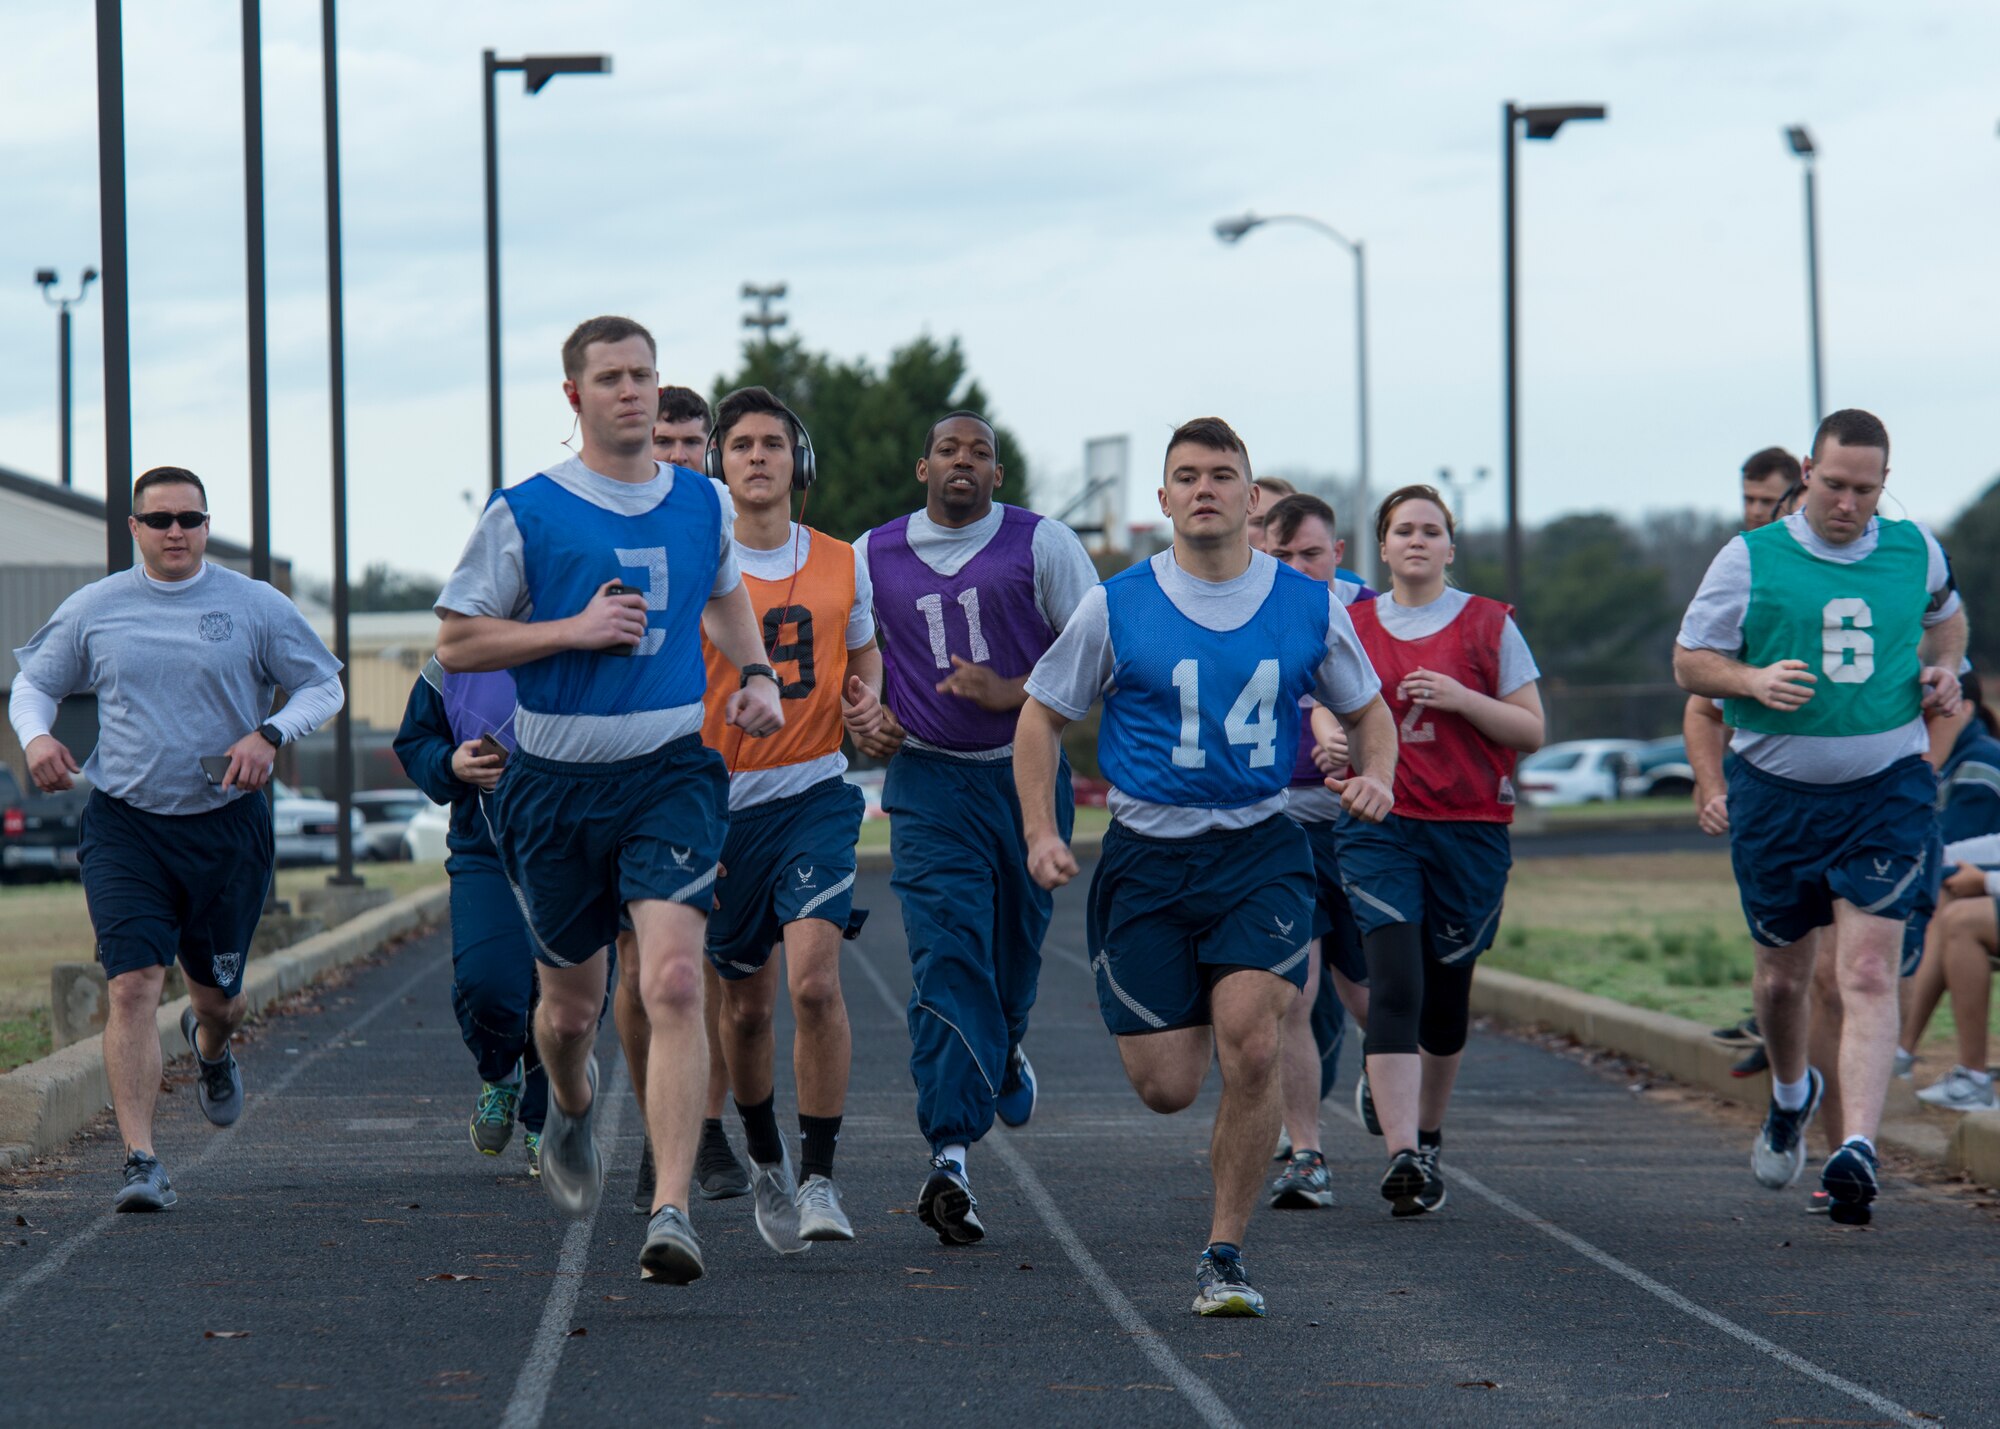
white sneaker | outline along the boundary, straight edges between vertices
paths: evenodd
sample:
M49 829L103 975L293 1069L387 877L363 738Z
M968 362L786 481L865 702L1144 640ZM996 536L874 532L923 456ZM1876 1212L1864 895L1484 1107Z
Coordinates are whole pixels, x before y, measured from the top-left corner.
M1951 1072L1936 1083L1917 1092L1918 1099L1927 1105L1956 1112L1969 1112L2000 1109L1991 1077L1981 1077L1962 1066L1954 1066Z
M816 1173L808 1177L795 1196L799 1238L805 1242L828 1241L851 1241L856 1239L851 1223L844 1211L838 1187L831 1178Z
M772 1249L784 1255L796 1254L810 1249L810 1243L800 1238L799 1211L796 1202L798 1190L788 1149L778 1163L766 1164L753 1161L752 1188L755 1222L761 1236Z
M1893 1076L1898 1079L1912 1080L1916 1059L1914 1055L1898 1047L1894 1053Z

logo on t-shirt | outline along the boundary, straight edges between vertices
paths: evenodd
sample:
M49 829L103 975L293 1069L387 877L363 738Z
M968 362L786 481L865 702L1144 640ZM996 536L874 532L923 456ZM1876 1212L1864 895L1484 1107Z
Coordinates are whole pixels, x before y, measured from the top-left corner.
M233 631L233 620L227 612L213 611L200 616L199 633L202 640L210 642L222 642L231 638Z

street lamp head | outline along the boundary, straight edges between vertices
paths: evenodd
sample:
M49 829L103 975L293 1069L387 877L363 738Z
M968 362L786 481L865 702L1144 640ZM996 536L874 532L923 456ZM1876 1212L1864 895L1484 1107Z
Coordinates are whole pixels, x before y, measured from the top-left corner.
M1791 125L1786 128L1785 135L1790 150L1794 155L1809 159L1816 155L1816 148L1805 126L1801 125Z
M81 281L80 296L83 291L87 291L88 286L99 277L98 270L93 267L86 267L83 272Z
M1538 140L1552 139L1564 124L1571 121L1592 121L1606 119L1608 111L1604 105L1531 106L1515 110L1516 116L1524 122L1526 138Z
M1246 213L1240 216L1218 220L1214 225L1214 232L1219 240L1228 243L1238 242L1249 232L1260 225L1265 221L1252 213Z
M57 271L50 268L36 269L35 282L44 289L51 287L59 280Z
M526 56L518 65L523 72L526 92L531 95L539 93L553 77L563 74L609 74L612 69L611 57L607 55L581 55L559 56Z

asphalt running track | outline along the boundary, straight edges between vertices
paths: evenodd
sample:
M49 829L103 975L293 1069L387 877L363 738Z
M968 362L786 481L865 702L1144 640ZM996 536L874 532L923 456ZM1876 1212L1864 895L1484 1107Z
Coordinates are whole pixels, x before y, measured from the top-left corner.
M201 1121L183 1068L163 1103L160 1144L182 1199L160 1217L107 1214L119 1153L107 1120L58 1158L0 1183L0 1422L23 1424L1096 1424L1429 1423L1614 1425L1992 1423L1998 1418L1984 1332L2000 1314L2000 1223L1963 1193L1893 1182L1874 1228L1842 1231L1750 1181L1745 1128L1689 1102L1634 1095L1621 1080L1519 1039L1478 1035L1469 1053L1447 1151L1451 1202L1440 1216L1393 1222L1375 1193L1380 1150L1329 1102L1329 1143L1340 1206L1318 1213L1259 1211L1247 1259L1273 1310L1265 1321L1201 1321L1187 1312L1207 1220L1205 1150L1215 1090L1178 1118L1146 1114L1128 1090L1098 1019L1084 959L1081 886L1062 896L1030 1043L1043 1091L1033 1123L975 1147L971 1171L990 1235L977 1249L943 1250L911 1213L922 1174L902 1012L908 967L885 878L862 880L874 917L845 962L856 1066L838 1170L861 1239L781 1261L755 1235L748 1200L696 1205L710 1276L687 1290L641 1285L635 1270L642 1218L627 1208L640 1134L628 1097L607 1099L613 1185L593 1222L561 1222L519 1157L479 1158L464 1131L476 1087L451 1014L444 938L419 939L259 1028L243 1054L250 1100L239 1126L221 1134Z

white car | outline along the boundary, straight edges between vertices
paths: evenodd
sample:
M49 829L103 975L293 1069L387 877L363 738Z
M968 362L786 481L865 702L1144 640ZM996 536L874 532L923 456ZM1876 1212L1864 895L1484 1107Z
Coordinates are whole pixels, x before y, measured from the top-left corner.
M447 843L451 814L450 806L426 802L426 806L412 816L404 827L402 835L402 858L413 862L442 863L450 856Z
M865 802L864 821L878 820L887 817L882 804L887 771L879 769L859 770L850 768L843 776L846 782L859 788L863 793Z
M1539 808L1612 801L1620 798L1622 780L1634 771L1645 745L1641 740L1599 739L1560 742L1543 748L1520 762L1515 780L1522 797Z
M272 806L276 862L279 866L335 864L338 860L338 808L335 801L306 797L280 780L272 780ZM360 809L349 809L355 859L366 858L365 825Z

